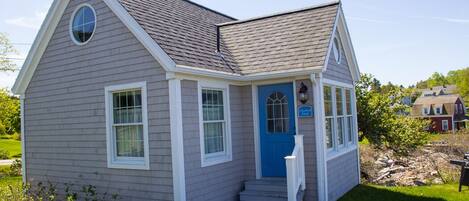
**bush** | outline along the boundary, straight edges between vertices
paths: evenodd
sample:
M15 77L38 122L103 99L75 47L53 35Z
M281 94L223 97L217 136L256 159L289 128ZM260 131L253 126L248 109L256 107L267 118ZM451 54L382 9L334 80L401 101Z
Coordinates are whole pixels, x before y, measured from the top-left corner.
M0 160L9 159L10 157L10 153L8 151L1 149L0 150Z
M406 154L410 152L423 145L427 144L430 134L423 129L430 123L428 121L421 119L414 118L402 116L398 116L392 123L392 128L389 132L389 135L386 136L386 142L388 147L397 153L402 154Z
M22 161L19 159L17 159L11 164L8 175L13 176L21 176L22 174Z

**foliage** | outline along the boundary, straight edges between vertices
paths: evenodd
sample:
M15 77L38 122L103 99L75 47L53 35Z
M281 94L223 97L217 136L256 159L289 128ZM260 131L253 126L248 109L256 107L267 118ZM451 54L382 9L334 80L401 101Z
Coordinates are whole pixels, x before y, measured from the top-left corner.
M356 187L338 200L341 201L410 201L464 201L469 200L469 190L465 189L460 194L458 191L458 186L455 184L448 184L444 185L423 186L415 187L387 187L372 185L360 185Z
M66 201L75 201L79 200L92 201L96 201L119 200L118 194L114 194L110 195L106 192L101 194L97 192L96 187L91 185L86 185L82 187L82 191L78 192L74 191L73 185L68 184L64 184L64 188L63 193L59 193L59 189L57 185L50 182L44 183L40 182L34 185L29 184L23 185L20 177L8 177L4 178L0 178L0 200L31 201L55 201L62 200L63 195Z
M459 70L449 71L447 75L446 76L440 73L433 73L431 77L426 80L425 80L418 82L416 87L420 89L431 88L431 87L449 85L456 85L457 87L457 93L458 93L462 96L464 100L469 101L469 67L464 68Z
M405 153L413 149L426 143L428 133L424 132L424 128L430 123L426 121L398 115L404 111L409 110L409 106L402 104L403 97L409 94L403 87L390 84L386 85L386 87L382 87L376 79L372 75L364 74L361 79L357 84L356 89L358 125L360 134L360 141L366 138L370 143L376 147L380 147L384 146L392 149L399 153Z
M7 134L12 134L21 132L21 127L20 122L21 124L20 115L20 106L19 99L16 97L9 95L9 93L4 89L0 89L0 135ZM2 134L1 130L2 131L1 127L4 127L4 131Z
M1 33L0 34L0 72L3 71L14 71L16 67L16 65L7 57L13 54L17 54L17 52L11 44L9 40L6 35L7 34Z
M0 150L0 160L8 159L10 158L10 154L7 150L1 149Z
M22 161L19 159L15 159L15 161L12 161L14 162L10 165L9 172L9 176L21 176L22 174Z

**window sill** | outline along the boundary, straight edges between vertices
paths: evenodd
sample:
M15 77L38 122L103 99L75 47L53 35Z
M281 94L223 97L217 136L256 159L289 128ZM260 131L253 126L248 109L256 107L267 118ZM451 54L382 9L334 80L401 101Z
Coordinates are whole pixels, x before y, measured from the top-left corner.
M150 170L149 164L146 163L142 161L115 161L108 163L108 168L115 169L123 169L140 170Z
M358 145L354 144L347 147L344 147L338 150L332 150L327 153L327 161L332 160L349 153L357 150L357 146Z
M215 157L205 158L202 161L201 167L207 167L216 165L232 161L232 158L233 157L224 155L224 156Z

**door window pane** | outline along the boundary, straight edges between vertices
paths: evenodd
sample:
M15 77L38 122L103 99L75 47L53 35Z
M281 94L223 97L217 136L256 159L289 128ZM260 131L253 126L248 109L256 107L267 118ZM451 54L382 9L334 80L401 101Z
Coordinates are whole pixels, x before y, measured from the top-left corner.
M267 97L266 109L267 113L267 129L269 133L283 133L288 132L289 128L289 113L288 102L287 98L284 94L279 92L276 92Z

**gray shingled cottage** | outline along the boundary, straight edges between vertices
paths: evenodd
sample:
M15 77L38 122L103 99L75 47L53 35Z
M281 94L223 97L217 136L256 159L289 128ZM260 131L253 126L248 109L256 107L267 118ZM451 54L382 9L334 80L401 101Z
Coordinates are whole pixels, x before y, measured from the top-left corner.
M118 191L123 200L174 200L178 201L283 200L336 200L359 183L359 155L357 147L357 128L354 86L359 77L359 71L340 2L335 2L293 11L244 20L239 20L185 0L55 0L36 39L12 91L21 96L24 178L29 182L46 181L60 183L91 184L110 192Z

